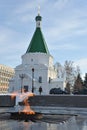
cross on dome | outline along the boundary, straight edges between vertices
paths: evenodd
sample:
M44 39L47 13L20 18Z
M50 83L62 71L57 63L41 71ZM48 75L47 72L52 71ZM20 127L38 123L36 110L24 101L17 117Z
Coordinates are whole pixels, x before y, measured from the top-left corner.
M38 15L40 15L40 5L38 5Z
M38 14L35 18L36 22L36 29L30 43L26 52L27 53L36 53L36 52L50 54L46 43L42 32L41 29L41 25L42 17L40 15L40 7L38 7Z

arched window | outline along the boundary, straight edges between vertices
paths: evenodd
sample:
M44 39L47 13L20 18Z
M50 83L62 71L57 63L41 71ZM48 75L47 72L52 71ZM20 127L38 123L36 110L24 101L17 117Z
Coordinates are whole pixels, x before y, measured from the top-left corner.
M42 83L42 76L39 76L39 83Z

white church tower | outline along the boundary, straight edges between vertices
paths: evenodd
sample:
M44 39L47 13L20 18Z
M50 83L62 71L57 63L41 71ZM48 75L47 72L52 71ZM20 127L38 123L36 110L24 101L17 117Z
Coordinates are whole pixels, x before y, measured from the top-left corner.
M42 18L38 12L38 14L35 19L36 21L36 29L30 43L26 52L22 57L22 64L16 67L15 70L15 76L10 81L9 88L9 92L17 91L21 91L22 93L22 89L24 89L26 93L26 91L31 91L37 95L41 94L42 95L50 94L49 93L50 89L53 88L59 87L63 87L64 83L63 80L60 80L56 77L58 77L57 71L54 66L53 63L53 58L50 54L46 43L41 30L41 24Z

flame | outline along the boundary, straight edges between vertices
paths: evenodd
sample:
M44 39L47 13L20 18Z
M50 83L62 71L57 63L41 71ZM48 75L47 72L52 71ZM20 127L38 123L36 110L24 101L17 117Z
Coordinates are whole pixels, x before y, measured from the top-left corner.
M26 94L23 90L22 93L14 92L11 94L11 97L13 100L16 95L16 104L17 106L19 102L23 102L24 104L24 109L21 111L20 109L19 112L20 114L21 112L28 115L34 115L35 113L30 107L29 103L28 102L29 97L31 97L35 95L31 92L26 92Z
M12 100L17 96L18 92L15 92L11 93L11 98Z
M28 98L23 101L25 105L25 106L22 112L28 115L34 115L35 113L33 110L32 111L28 102Z
M25 101L23 101L25 106L22 112L23 112L28 115L34 115L35 113L30 107L29 103L28 102L28 98L34 96L34 94L32 93L28 93L27 96L28 97L23 100Z

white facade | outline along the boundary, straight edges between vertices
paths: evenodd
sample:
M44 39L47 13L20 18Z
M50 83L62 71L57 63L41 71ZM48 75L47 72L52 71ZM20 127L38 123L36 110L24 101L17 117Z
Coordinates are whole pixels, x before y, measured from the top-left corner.
M53 88L57 88L59 87L63 89L64 85L64 83L63 78L57 78L57 71L54 67L53 62L53 57L50 55L42 53L25 53L22 57L22 64L20 65L15 68L15 75L12 80L11 78L10 85L9 91L11 92L16 91L21 91L21 87L24 88L24 86L28 86L28 91L32 91L32 83L33 81L34 93L38 95L39 93L40 95L39 90L40 86L42 89L41 95L42 94L49 94L50 89ZM32 78L32 67L34 70L34 75ZM20 78L20 75L23 75L23 79Z
M64 81L63 77L59 76L58 75L59 72L57 67L54 66L53 62L53 58L48 51L41 31L40 30L41 18L42 20L41 16L38 15L36 18L36 27L37 31L34 35L33 40L32 39L29 47L26 53L22 56L22 64L16 67L15 70L15 76L10 80L9 91L9 92L18 91L22 91L22 89L25 89L27 91L31 91L35 93L36 95L41 94L45 95L48 94L49 94L50 89L55 88L59 88L59 87L63 89L64 87ZM35 46L39 43L37 50L34 49L36 49ZM41 92L40 94L40 90L42 90ZM38 38L40 40L37 40ZM32 48L29 48L31 47L32 45ZM39 37L37 36L40 35ZM41 49L42 46L42 51ZM39 35L38 33L39 31ZM33 47L33 51L32 49ZM36 42L37 41L37 44Z

